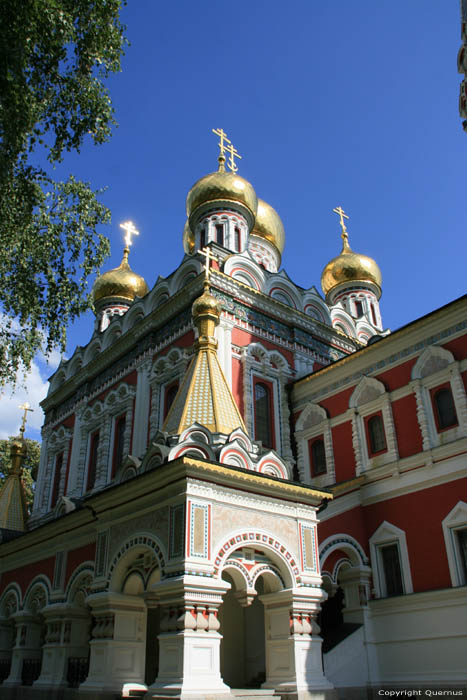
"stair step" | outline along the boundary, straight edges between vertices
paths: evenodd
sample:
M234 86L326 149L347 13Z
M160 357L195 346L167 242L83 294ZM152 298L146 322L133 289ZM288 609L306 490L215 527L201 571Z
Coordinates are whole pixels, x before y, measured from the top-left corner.
M242 700L278 700L278 696L274 692L273 690L263 689L231 689L231 695Z

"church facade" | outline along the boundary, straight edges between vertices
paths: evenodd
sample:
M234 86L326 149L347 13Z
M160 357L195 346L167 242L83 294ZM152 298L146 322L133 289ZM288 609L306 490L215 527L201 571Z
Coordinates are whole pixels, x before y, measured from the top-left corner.
M380 313L381 273L374 260L351 250L343 209L337 208L342 230L343 250L323 268L322 291L299 288L279 266L286 238L280 217L237 172L234 147L222 130L218 130L220 151L218 170L201 178L188 193L183 260L176 271L150 288L128 265L134 227L128 221L122 263L97 279L92 292L97 321L89 343L59 365L44 403L45 423L34 507L26 523L14 518L12 499L1 493L2 525L0 603L0 691L7 697L110 697L135 693L147 697L212 698L253 693L290 699L332 696L341 690L384 683L446 680L423 669L424 643L432 651L440 640L452 661L453 681L467 680L460 666L462 603L465 609L466 505L460 494L465 485L466 408L465 403L465 299L392 334L384 330ZM430 605L442 621L448 608L457 626L454 634L424 631L424 614L418 614L418 636L405 639L401 617ZM420 659L397 670L405 644L417 648ZM432 547L420 544L419 524L426 516ZM396 638L385 638L388 619L399 620ZM10 477L9 493L19 493L20 470ZM330 625L330 611L338 593L344 601Z

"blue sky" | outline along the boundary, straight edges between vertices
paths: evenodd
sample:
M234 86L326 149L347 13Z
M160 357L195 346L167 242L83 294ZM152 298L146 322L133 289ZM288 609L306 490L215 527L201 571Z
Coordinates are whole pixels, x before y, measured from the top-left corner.
M291 0L239 0L235 3L181 0L173 3L139 0L130 2L122 14L130 44L122 61L122 72L108 80L119 126L108 144L98 147L86 144L80 156L68 156L59 171L65 176L70 172L98 187L109 187L102 199L112 210L112 225L106 230L113 251L105 269L118 265L122 251L121 222L131 218L141 233L132 247L130 264L152 287L159 275L166 276L181 262L186 193L198 178L216 168L217 149L212 127L223 127L242 156L239 171L280 214L287 234L282 263L290 277L302 287L319 286L322 267L340 251L338 218L331 210L340 204L350 216L348 225L351 247L376 259L383 273L382 315L385 327L394 329L460 296L465 290L465 180L467 141L457 109L460 77L455 66L460 40L459 4L454 0L378 0ZM70 328L67 356L71 355L76 344L86 344L93 331L93 317L89 313ZM38 371L43 380L52 369L39 362Z

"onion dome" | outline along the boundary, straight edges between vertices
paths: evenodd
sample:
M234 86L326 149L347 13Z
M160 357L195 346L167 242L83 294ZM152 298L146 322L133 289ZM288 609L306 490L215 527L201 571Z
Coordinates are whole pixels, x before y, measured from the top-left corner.
M258 205L255 223L250 235L255 235L266 240L275 246L281 255L285 244L285 233L282 221L275 209L267 203L261 199L258 199Z
M129 248L125 247L122 261L118 267L108 271L98 277L93 285L92 294L92 300L95 306L101 304L106 300L118 298L129 302L133 302L136 296L141 297L145 296L149 290L144 278L132 271L128 262Z
M346 284L353 284L361 282L370 283L376 286L378 300L381 295L382 275L379 267L373 259L365 255L356 253L350 248L347 231L342 232L343 244L341 253L327 264L323 271L321 278L321 284L324 294L327 295L335 288L339 285Z
M183 245L184 249L187 254L191 254L194 252L195 244L195 238L193 233L189 224L189 220L187 219L184 226L183 235Z
M192 314L195 322L197 325L197 321L207 314L217 318L218 321L221 311L221 306L217 299L209 292L209 287L205 286L203 294L195 300L192 306Z
M192 227L197 218L196 213L202 207L201 213L207 208L217 204L225 204L231 202L241 206L242 210L251 228L257 213L258 202L254 187L245 179L233 172L226 172L224 166L225 158L219 156L219 170L206 175L197 181L190 190L187 196L186 205L187 216Z

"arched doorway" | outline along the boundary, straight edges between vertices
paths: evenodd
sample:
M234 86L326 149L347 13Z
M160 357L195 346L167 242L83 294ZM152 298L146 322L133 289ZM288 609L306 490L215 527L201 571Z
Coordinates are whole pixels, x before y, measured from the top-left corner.
M159 643L158 636L160 632L160 608L156 601L151 597L151 589L160 579L160 571L156 558L152 553L145 551L140 554L129 563L127 567L121 589L122 594L142 597L145 601L147 606L146 621L146 631L144 677L144 683L148 686L154 682L158 674L159 662Z
M258 578L252 591L247 596L244 589L240 588L228 571L225 571L221 577L231 585L230 590L226 593L219 611L219 618L223 638L221 644L220 657L221 675L225 683L232 688L259 688L266 678L265 637L264 607L258 596L265 594L263 577Z
M220 652L220 663L221 675L225 683L232 688L260 688L267 678L267 646L271 638L265 631L271 621L267 611L270 595L286 588L284 579L288 574L276 553L257 545L257 547L248 546L240 547L229 554L222 568L222 579L230 586L219 609L220 632L222 636ZM288 632L288 616L285 624Z

